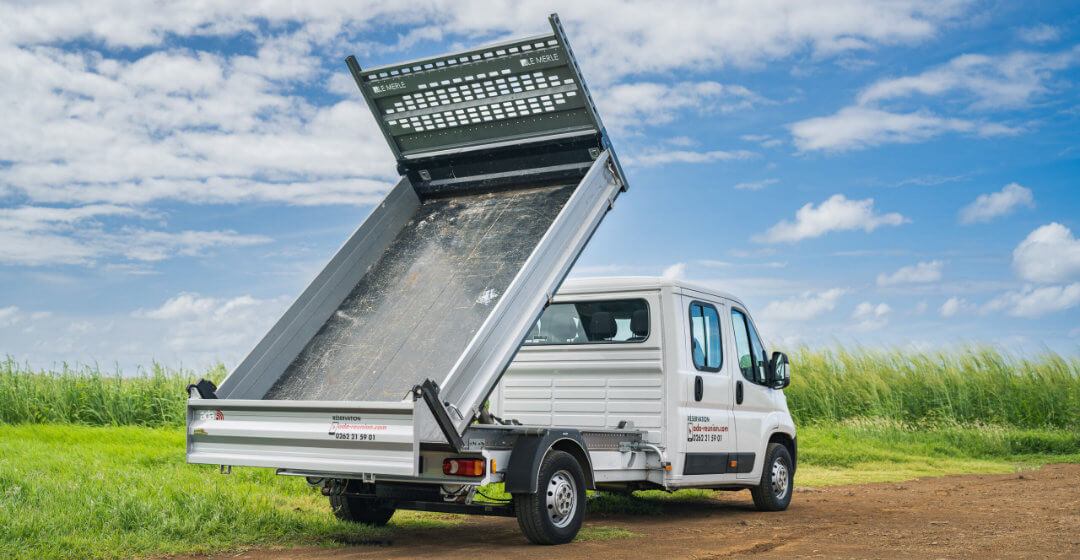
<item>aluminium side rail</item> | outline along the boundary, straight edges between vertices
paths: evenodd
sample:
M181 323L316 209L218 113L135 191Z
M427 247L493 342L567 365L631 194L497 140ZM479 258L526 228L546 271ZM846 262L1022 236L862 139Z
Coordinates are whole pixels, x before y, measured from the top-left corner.
M347 63L397 160L400 180L253 350L216 390L192 390L188 408L188 458L190 462L275 467L311 471L416 476L420 443L449 443L454 449L528 333L626 183L616 157L558 20L553 14L550 34L364 71L352 56Z

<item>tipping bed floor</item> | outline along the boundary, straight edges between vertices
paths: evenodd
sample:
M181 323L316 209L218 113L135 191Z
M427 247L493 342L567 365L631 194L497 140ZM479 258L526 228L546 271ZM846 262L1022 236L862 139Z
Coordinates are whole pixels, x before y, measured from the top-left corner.
M402 399L413 386L430 377L441 383L574 191L573 185L508 190L425 200L385 252L265 395L265 399L388 401Z

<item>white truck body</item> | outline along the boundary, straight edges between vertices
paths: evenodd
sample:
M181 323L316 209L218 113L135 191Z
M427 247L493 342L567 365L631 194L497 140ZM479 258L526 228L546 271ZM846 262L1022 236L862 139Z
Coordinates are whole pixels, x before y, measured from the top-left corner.
M218 434L220 441L200 443L193 451L195 460L204 452L223 464L274 467L282 473L322 478L354 476L372 482L481 485L502 482L512 461L513 444L520 434L541 429L583 432L595 484L600 487L679 489L693 487L750 487L759 483L769 442L782 442L796 460L796 429L782 390L755 382L742 373L736 331L742 326L732 311L750 316L745 304L732 295L677 280L641 277L567 280L551 304L555 306L586 302L641 301L648 312L648 332L642 341L584 341L566 344L523 345L488 400L492 414L517 424L473 424L463 434L468 447L459 453L439 446L417 446L409 420L415 406L411 399L375 408L369 404L329 401L307 403L301 412L292 401L191 400L197 412L189 423L189 431ZM706 372L694 364L690 308L701 303L715 307L719 320L720 366ZM495 463L482 478L448 476L441 471L444 458L475 455ZM392 450L419 450L419 472L413 473L411 462ZM250 430L258 431L257 458L243 441ZM701 398L695 398L695 385L701 385ZM275 435L285 438L278 444L270 442ZM266 433L266 425L272 423L275 434Z

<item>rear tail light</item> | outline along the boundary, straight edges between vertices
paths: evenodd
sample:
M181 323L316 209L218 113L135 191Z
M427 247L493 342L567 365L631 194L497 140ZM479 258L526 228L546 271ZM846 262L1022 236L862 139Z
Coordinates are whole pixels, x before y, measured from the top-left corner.
M482 459L460 458L455 458L451 459L445 459L443 463L443 474L451 476L481 477L484 476L485 461Z

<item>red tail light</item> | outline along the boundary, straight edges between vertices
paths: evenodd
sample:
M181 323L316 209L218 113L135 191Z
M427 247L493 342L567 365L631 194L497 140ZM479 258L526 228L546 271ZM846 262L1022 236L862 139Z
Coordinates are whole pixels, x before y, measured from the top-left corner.
M484 459L458 458L445 459L443 463L443 474L451 476L484 477L485 463Z

